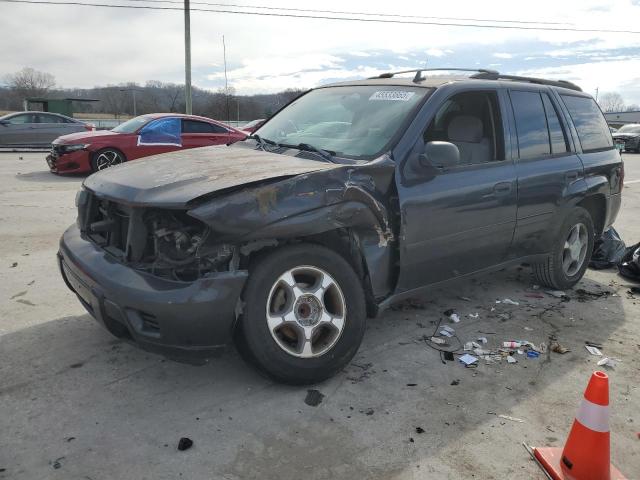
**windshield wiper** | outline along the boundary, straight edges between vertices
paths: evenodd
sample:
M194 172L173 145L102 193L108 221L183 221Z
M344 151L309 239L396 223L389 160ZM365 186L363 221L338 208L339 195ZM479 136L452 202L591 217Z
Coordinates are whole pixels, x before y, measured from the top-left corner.
M248 136L247 135L246 139L253 139L257 141L260 147L264 150L266 145L270 145L277 146L278 144L272 140L265 138L263 138L256 134L252 134Z
M306 143L301 143L294 145L279 143L278 145L282 147L290 148L294 148L300 150L312 152L317 154L330 163L334 163L334 157L336 154L336 152L321 149L310 144Z

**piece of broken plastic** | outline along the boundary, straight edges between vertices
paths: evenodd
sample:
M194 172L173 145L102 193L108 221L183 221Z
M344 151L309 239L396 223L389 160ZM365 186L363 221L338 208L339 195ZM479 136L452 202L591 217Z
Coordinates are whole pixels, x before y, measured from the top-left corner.
M510 363L517 363L517 361L513 356L509 355L508 357L507 355L507 362Z
M610 368L614 368L619 360L614 358L605 357L600 360L597 363L598 366L605 366Z
M451 318L449 319L455 323L459 323L460 322L460 318L458 314L456 313L452 313L449 318Z
M466 365L470 365L475 363L479 360L477 358L469 354L465 354L461 356L460 355L459 360Z
M479 318L479 314L477 312L473 314L468 314L469 317L472 318L476 319Z
M431 342L437 344L444 344L447 342L443 339L438 337L432 336L430 339Z
M518 306L519 304L519 302L514 301L508 298L506 298L502 300L496 300L496 304L500 304L500 303Z
M597 348L593 346L589 345L585 345L585 347L589 352L591 355L598 356L602 356L602 352Z
M450 331L443 329L439 331L439 334L446 337L451 337L454 335Z

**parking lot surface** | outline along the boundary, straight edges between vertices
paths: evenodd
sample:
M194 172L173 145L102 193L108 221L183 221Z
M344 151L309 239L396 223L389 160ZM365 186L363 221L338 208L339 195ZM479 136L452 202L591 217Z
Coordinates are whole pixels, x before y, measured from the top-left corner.
M605 355L621 360L615 369L607 370L610 380L612 462L630 478L640 478L640 387L640 296L628 293L630 284L613 270L590 271L566 301L544 294L538 299L529 269L521 267L469 281L400 306L370 321L362 347L350 365L334 378L314 387L288 387L268 381L245 364L231 346L202 367L177 363L140 350L109 335L83 309L61 280L54 257L61 232L75 220L74 197L83 177L61 177L48 173L43 153L0 153L0 423L0 479L97 479L392 478L545 478L522 447L522 441L535 446L562 446L590 375L599 366L583 345L586 340L602 344ZM550 352L535 360L520 356L516 364L480 362L476 369L467 369L457 361L443 363L438 352L428 347L421 337L430 335L447 309L456 309L462 320L453 326L463 343L484 335L492 348L509 339L526 339L537 345L553 334L571 351L563 355ZM626 186L616 228L628 245L640 241L640 154L625 154ZM308 388L317 388L324 396L316 407L304 403ZM189 437L195 444L187 451L177 451L179 437ZM495 303L507 297L520 305Z

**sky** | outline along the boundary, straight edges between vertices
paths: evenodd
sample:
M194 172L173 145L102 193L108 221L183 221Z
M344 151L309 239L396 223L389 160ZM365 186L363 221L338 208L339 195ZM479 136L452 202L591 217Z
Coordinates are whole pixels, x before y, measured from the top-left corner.
M193 83L200 87L214 90L224 86L222 35L226 41L229 85L241 94L269 93L291 87L308 88L334 81L361 78L392 70L419 67L459 67L496 69L503 73L520 74L573 81L590 93L619 92L627 104L640 104L640 34L474 28L433 25L415 25L242 15L193 11L191 22ZM184 82L184 19L181 11L130 10L75 6L0 3L0 84L5 75L27 66L53 74L59 87L82 87L154 80L180 83ZM640 31L640 0L606 0L468 1L448 0L443 2L365 1L216 0L225 4L348 11L392 15L511 20L522 22L554 22L551 27L630 30ZM181 7L181 4L118 0L92 0L97 3L167 6ZM244 11L278 13L282 10L246 9ZM217 7L195 4L191 6L211 9ZM511 24L530 27L540 24Z

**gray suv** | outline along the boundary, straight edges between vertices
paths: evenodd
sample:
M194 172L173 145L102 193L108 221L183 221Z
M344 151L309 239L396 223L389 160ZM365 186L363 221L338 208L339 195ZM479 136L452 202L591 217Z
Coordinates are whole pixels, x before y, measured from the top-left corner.
M433 77L418 69L406 79L395 73L316 88L291 102L242 143L175 152L119 166L88 177L77 197L78 219L61 237L59 260L63 278L89 312L114 335L176 358L206 355L233 339L247 359L278 381L299 384L321 381L343 368L358 350L368 317L399 301L463 278L529 262L539 283L555 289L569 289L581 279L589 262L595 237L614 222L620 206L624 167L601 112L593 98L572 83L502 75L494 71L450 71Z

